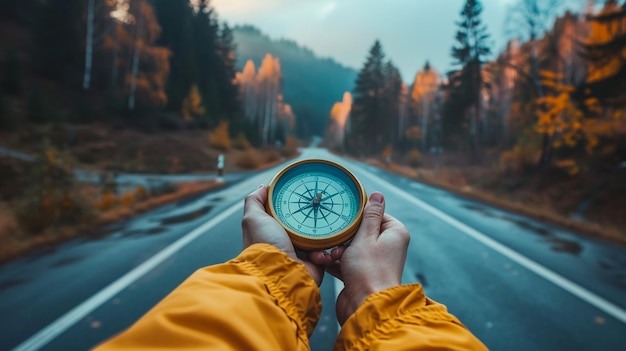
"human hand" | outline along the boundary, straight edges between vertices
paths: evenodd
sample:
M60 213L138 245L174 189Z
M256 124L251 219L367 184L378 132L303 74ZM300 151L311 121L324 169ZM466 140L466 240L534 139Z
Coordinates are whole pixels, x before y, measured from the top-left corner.
M261 185L257 190L246 197L244 208L244 215L242 220L243 244L244 249L256 243L266 243L274 246L283 251L290 257L303 263L318 286L321 284L324 271L323 266L332 263L330 255L328 253L320 251L304 252L296 251L288 235L284 229L274 218L267 214L264 207L267 200L267 188Z
M365 208L362 222L352 241L348 247L341 246L332 250L331 257L334 263L327 265L327 271L343 281L345 286L337 298L336 307L337 319L341 325L350 317L369 295L400 284L410 238L408 231L402 223L393 217L384 213L385 206L383 194L375 192L370 195L369 201Z

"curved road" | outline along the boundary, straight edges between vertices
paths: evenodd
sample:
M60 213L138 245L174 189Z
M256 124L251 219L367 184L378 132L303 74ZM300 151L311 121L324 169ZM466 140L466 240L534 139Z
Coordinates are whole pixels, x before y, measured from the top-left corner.
M412 236L403 283L420 282L429 296L445 304L492 350L623 350L626 343L626 248L579 236L573 233L495 208L359 163L339 158L322 149L304 149L301 158L325 158L340 162L354 172L368 192L381 191L386 195L387 210L406 224ZM280 166L248 177L228 187L181 203L169 205L122 224L106 228L100 237L75 240L53 249L0 266L0 350L85 350L108 338L131 324L196 269L235 257L240 252L243 197L262 183L266 185ZM322 286L323 316L311 341L312 350L330 350L338 331L334 315L334 299L341 284L327 276Z

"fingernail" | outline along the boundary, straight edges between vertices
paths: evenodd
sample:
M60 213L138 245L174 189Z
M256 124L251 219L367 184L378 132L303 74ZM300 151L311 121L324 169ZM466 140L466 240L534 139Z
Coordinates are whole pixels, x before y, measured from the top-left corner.
M262 184L258 186L257 189L260 189L265 186Z
M382 203L384 199L383 195L381 193L375 192L370 195L369 201L375 203Z

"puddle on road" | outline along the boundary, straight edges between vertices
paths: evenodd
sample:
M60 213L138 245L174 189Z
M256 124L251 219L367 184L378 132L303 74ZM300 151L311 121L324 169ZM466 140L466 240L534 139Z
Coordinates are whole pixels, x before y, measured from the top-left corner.
M71 264L82 260L83 258L84 260L84 256L77 256L73 257L70 257L64 258L53 263L52 263L51 267L59 267Z
M480 213L487 217L494 218L499 218L511 222L522 229L542 237L544 242L548 243L553 251L558 252L569 253L575 255L582 253L583 247L575 241L561 238L556 235L551 231L543 226L535 225L531 222L505 215L498 215L481 206L465 203L463 207Z
M200 217L208 213L212 210L213 206L205 206L190 212L177 215L163 218L159 221L164 225L177 224L191 221Z
M598 266L604 271L603 275L607 281L621 289L626 291L626 259L617 257L603 257L598 262Z
M478 212L482 214L487 217L498 217L495 215L490 211L484 207L466 203L462 205L462 206L470 210Z
M161 227L152 227L154 228L146 229L137 229L129 230L122 232L120 236L123 237L129 237L146 235L150 235L159 234L165 232L165 228Z
M13 279L1 282L0 283L0 291L1 291L23 284L27 282L27 280L17 279Z

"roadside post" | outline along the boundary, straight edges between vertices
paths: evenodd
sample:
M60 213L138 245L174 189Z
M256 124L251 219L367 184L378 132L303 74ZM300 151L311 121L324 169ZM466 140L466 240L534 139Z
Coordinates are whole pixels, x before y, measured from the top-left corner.
M218 180L219 181L223 181L222 177L223 177L224 170L225 158L223 154L219 154L218 158L217 159Z

